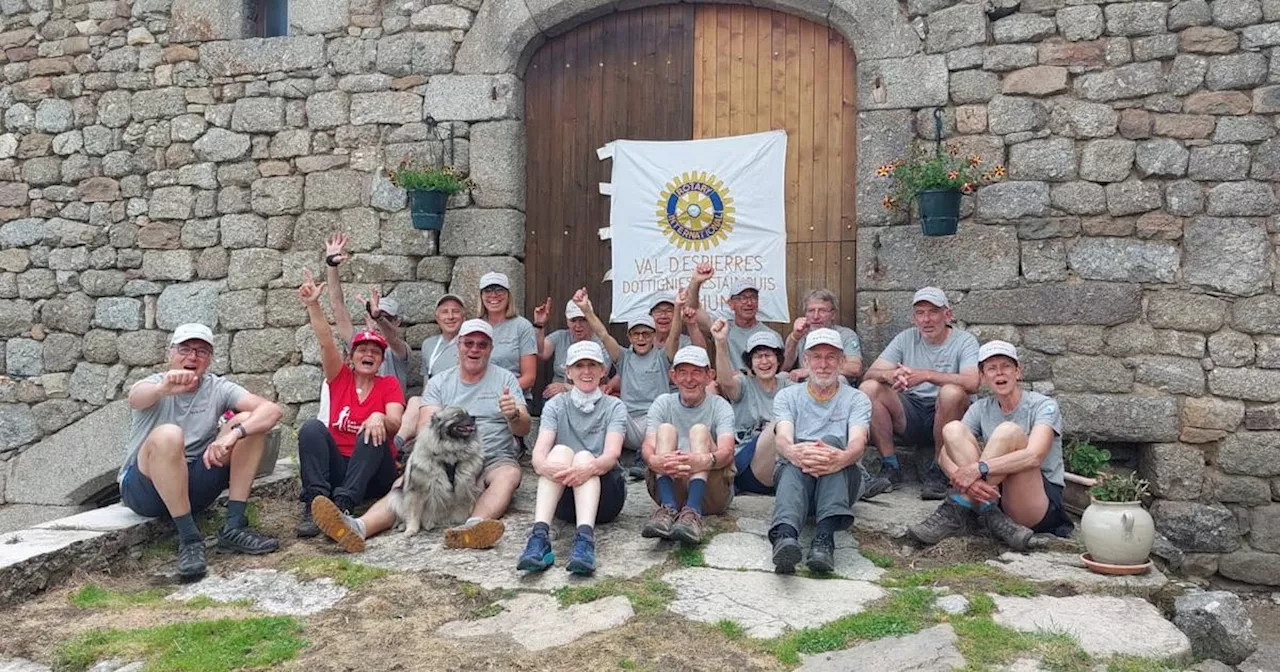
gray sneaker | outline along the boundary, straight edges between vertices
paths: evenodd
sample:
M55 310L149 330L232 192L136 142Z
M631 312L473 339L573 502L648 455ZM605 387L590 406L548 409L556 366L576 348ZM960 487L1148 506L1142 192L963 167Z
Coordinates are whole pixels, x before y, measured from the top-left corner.
M1034 539L1034 531L1018 523L1012 519L996 504L979 514L980 519L983 525L994 538L1016 551L1025 551L1043 545L1043 540Z
M974 512L960 505L949 498L943 501L934 512L922 521L909 527L907 531L907 536L924 545L933 545L949 537L967 533L973 528Z

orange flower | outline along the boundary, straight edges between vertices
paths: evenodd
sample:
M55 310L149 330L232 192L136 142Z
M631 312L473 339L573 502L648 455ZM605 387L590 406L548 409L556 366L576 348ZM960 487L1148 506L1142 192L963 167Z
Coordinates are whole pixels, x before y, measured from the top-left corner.
M959 171L953 170L947 173L947 179L952 180L958 179Z
M882 204L885 209L893 209L896 205L896 201L893 197L889 195L885 195L883 199Z
M958 155L959 151L958 145L952 144L948 144L947 147L947 151L949 155L954 156Z
M960 190L963 194L968 194L973 193L974 189L973 184L969 183L965 183Z
M971 167L976 167L982 162L982 158L978 155L975 154L970 156L968 160Z
M887 164L879 167L876 171L877 176L882 177L887 177L892 174L894 168L891 164Z
M1005 176L1006 171L1003 165L997 164L993 169L992 173L997 178Z
M991 172L984 172L981 176L981 180L985 182L990 181L991 181L992 177L992 176Z

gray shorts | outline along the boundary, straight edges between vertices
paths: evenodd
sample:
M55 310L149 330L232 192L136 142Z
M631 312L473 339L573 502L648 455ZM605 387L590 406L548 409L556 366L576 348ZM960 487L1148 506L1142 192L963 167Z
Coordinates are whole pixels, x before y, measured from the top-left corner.
M624 448L639 451L641 450L647 430L647 415L628 416L627 429L624 440Z
M921 397L899 391L898 395L904 411L905 423L905 428L903 432L895 435L895 444L905 446L934 446L934 427L936 403L936 398Z

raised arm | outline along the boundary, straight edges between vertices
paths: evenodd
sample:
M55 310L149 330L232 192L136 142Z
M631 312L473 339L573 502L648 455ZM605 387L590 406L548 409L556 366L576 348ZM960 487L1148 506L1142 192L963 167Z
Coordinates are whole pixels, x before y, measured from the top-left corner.
M393 351L398 357L404 360L408 360L410 347L408 343L404 340L401 328L381 308L381 293L376 287L371 290L370 298L366 304L366 327L373 331L375 326L377 332L382 334L387 340L389 349Z
M686 290L688 294L688 305L697 312L696 324L698 328L710 330L711 320L706 311L702 309L700 302L700 293L702 285L714 275L714 267L708 262L703 262L696 266L690 280L690 283ZM693 334L689 333L692 341Z
M299 298L307 309L310 324L319 344L322 368L326 382L334 380L339 374L343 366L342 358L335 345L331 328L320 307L319 300L325 289L324 283L316 285L309 269L303 269L303 281L298 291Z
M671 326L667 338L665 349L669 360L673 360L680 347L679 342L679 338L683 329L684 321L684 315L687 298L686 290L682 290L676 294Z
M339 265L349 257L344 250L348 240L347 236L339 231L331 235L326 241L326 282L328 289L328 294L335 325L340 337L344 343L350 343L354 333L354 327L352 318L346 306L339 273Z
M544 303L534 307L532 324L534 328L536 350L540 360L547 361L554 357L554 345L545 339L546 323L549 318L551 303L550 297L547 297Z
M796 367L799 359L799 353L798 348L800 340L804 338L808 331L808 320L804 316L795 320L792 331L785 340L783 361L781 364L781 371L789 371Z
M572 299L575 305L583 312L584 316L595 335L600 338L606 351L615 363L621 361L623 347L609 333L607 327L594 312L593 305L589 298L587 290L583 287L577 290Z
M715 364L716 372L716 381L722 394L731 402L737 402L741 397L740 373L734 369L729 357L728 330L727 320L719 319L712 325L711 330L716 346Z

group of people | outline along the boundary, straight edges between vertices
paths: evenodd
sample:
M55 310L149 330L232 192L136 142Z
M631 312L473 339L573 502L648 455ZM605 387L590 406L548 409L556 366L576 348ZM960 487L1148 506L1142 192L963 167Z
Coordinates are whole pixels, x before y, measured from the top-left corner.
M775 496L770 538L776 570L791 573L802 561L815 573L834 569L835 533L852 525L855 503L892 489L904 480L895 446L913 446L933 457L922 474L921 497L942 500L936 512L909 528L909 536L926 545L981 527L1018 551L1034 547L1045 533L1068 535L1072 524L1063 509L1062 421L1054 400L1023 388L1017 349L1002 340L980 345L974 336L953 326L949 299L941 289L924 287L913 296L911 322L864 371L859 337L836 322L836 295L826 290L811 291L786 338L758 320L759 287L745 280L730 287L730 317L714 320L698 302L700 287L715 275L711 265L697 265L684 290L654 298L648 313L628 321L626 346L611 336L583 287L564 306L565 328L547 334L551 299L534 308L532 322L517 313L507 275L484 273L472 302L450 292L435 303L438 333L421 343L422 395L406 398L409 352L397 303L374 292L364 298L363 330L356 331L342 291L339 269L348 256L342 234L327 240L325 283L305 272L298 293L319 343L324 383L318 416L302 423L298 435L302 508L295 531L299 537L328 536L347 551L360 551L369 537L392 528L399 522L387 496L397 485L402 452L440 410L454 405L471 414L483 452L482 490L466 523L444 530L446 547L491 548L506 533L501 519L521 481L520 458L529 444L537 485L534 522L517 568L540 572L555 564L550 527L555 518L576 526L567 571L588 575L596 569L595 527L619 516L627 493L627 476L644 480L655 505L641 535L696 545L704 536L706 515L724 514L738 493ZM266 433L281 418L281 408L208 371L214 338L205 325L182 325L172 336L167 370L138 382L129 394L134 420L129 453L120 475L123 502L141 515L173 517L179 533L178 573L195 577L205 572L204 544L190 516L229 486L228 516L217 545L232 552L271 553L279 542L248 528L244 506ZM535 437L530 415L539 360L553 362L554 379L538 392L544 400ZM799 544L800 531L811 516L817 527L807 554ZM862 465L868 443L880 454L876 476ZM625 467L624 450L636 453L634 466ZM322 304L326 291L333 327ZM975 396L984 382L991 395Z

